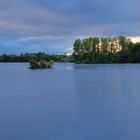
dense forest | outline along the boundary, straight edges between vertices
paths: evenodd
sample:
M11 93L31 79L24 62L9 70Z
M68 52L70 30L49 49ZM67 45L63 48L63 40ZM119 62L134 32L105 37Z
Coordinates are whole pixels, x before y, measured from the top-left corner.
M72 56L67 56L66 54L58 55L54 55L56 54L51 55L41 52L37 53L24 53L26 54L21 53L20 55L8 55L6 54L0 55L0 62L28 62L32 60L37 61L43 60L47 61L51 61L52 60L56 62L72 62L73 60Z
M79 39L75 40L74 45L74 51L73 55L76 63L98 63L140 63L140 43L134 43L129 39L123 36L118 36L120 37L108 38L99 38L97 37L84 39L82 40Z

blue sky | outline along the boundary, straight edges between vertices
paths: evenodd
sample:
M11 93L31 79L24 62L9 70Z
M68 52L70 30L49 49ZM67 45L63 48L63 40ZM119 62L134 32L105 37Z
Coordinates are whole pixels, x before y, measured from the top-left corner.
M57 53L70 52L73 45L74 40L78 38L82 38L92 36L112 36L125 35L125 36L138 38L140 35L140 9L140 1L138 0L82 0L9 0L0 0L0 53L17 54L23 52L37 52L42 51L50 53Z

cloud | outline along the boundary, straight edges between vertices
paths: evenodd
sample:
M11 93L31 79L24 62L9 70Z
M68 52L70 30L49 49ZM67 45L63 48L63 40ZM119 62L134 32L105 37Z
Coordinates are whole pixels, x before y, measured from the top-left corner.
M46 34L48 35L53 33L56 28L56 23L61 25L62 24L66 24L66 22L68 22L66 17L57 14L42 8L36 7L38 6L31 5L27 3L19 2L20 1L11 0L10 2L6 0L7 1L0 1L0 29L1 27L0 34L3 35L16 35L21 36L38 35L42 35Z
M109 29L110 27L119 28L120 24L124 28L128 28L125 31L126 34L129 34L129 32L131 25L140 24L139 12L136 7L137 0L134 2L131 0L114 1L108 0L104 3L100 0L91 0L85 1L76 0L73 2L66 0L60 0L60 3L56 0L49 1L41 0L41 2L38 0L31 1L13 0L10 1L6 0L4 1L0 0L0 29L1 27L0 34L3 35L7 34L21 36L37 36L46 35L53 36L76 35L81 34L85 35L92 34L99 35L105 32L106 35L111 34ZM121 33L121 29L120 31L115 31ZM125 5L127 1L127 6Z
M0 45L1 43L0 49L3 48L7 53L7 46L10 52L24 51L29 51L33 50L37 51L48 49L58 53L58 49L61 52L67 51L68 48L72 48L73 42L76 38L82 38L92 36L116 36L121 34L128 36L140 36L140 30L138 30L140 26L140 14L139 7L140 9L140 4L139 0L119 0L115 1L109 0L104 1L100 0L76 0L72 1L66 0L9 0L0 0ZM17 50L12 46L16 46ZM33 49L27 49L31 47ZM43 45L46 47L41 47ZM2 45L6 48L2 47Z
M135 43L140 42L140 36L132 36L134 37L130 37L130 39L133 40L131 41Z

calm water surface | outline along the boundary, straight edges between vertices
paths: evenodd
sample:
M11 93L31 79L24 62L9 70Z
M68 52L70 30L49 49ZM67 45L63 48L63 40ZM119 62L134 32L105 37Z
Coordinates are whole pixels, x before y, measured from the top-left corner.
M129 64L121 65L80 65L65 63L57 63L52 70L31 70L27 69L28 65L27 63L16 63L11 64L0 64L0 140L140 140L140 65L133 65Z

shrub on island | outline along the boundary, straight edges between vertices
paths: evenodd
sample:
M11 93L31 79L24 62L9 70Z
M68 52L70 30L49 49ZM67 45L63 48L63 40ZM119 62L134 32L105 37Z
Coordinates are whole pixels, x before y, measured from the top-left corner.
M33 60L31 60L30 63L30 67L28 68L33 69L45 69L52 68L52 66L54 63L54 61L52 60L48 62L44 60L37 61Z

